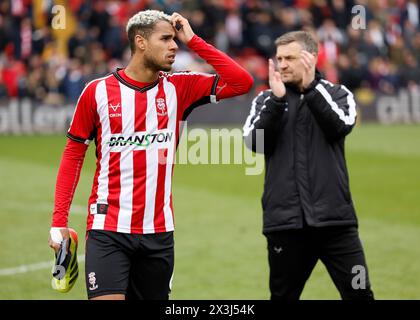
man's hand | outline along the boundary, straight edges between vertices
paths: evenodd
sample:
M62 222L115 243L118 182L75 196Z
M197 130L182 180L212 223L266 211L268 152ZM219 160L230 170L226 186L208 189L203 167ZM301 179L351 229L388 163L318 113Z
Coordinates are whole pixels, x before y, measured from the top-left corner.
M302 78L302 88L300 89L304 90L308 88L308 87L315 78L315 73L316 57L312 54L305 50L301 50L301 61L304 67L304 70Z
M171 23L174 28L176 35L176 36L179 40L185 44L189 44L187 43L193 38L194 34L194 33L187 19L186 19L178 13L174 12L171 17ZM179 27L179 29L176 28Z
M60 250L61 243L64 239L68 239L70 236L68 228L53 228L50 230L50 234L48 242L49 246L54 249L55 253L56 253Z
M275 71L275 66L273 60L269 58L269 85L272 91L275 96L280 98L284 96L286 92L286 89L284 83L282 82L280 73L276 70Z

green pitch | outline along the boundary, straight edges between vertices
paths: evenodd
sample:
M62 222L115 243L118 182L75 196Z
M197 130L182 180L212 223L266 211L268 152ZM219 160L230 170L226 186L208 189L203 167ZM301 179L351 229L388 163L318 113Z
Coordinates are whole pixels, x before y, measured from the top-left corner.
M245 176L245 167L240 165L177 165L175 169L174 188L176 260L172 299L265 299L269 298L268 283L268 271L265 240L261 233L262 223L260 204L263 176ZM365 125L355 129L347 141L346 153L354 200L360 223L360 233L366 252L373 290L378 299L420 299L420 193L420 126L391 126ZM53 205L55 181L59 162L66 137L28 137L0 136L0 299L85 299L85 292L83 263L80 263L81 272L76 284L69 294L61 294L52 290L50 284L50 268L45 262L52 261L52 253L47 244L48 233ZM94 167L94 153L91 145L71 210L70 225L78 231L80 240L79 253L83 253L87 200L92 183ZM339 299L338 295L323 265L318 263L303 293L302 299ZM20 266L33 269L21 273Z

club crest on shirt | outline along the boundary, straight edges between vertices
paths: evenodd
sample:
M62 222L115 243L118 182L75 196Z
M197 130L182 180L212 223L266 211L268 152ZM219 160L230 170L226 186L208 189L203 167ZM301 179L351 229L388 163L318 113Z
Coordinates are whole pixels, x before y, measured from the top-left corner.
M120 107L120 103L115 104L117 105L113 105L110 103L108 104L109 112L109 117L121 117L121 112L117 112Z
M156 101L156 109L157 113L159 116L163 116L167 115L167 107L165 101L165 99L161 98L157 98Z

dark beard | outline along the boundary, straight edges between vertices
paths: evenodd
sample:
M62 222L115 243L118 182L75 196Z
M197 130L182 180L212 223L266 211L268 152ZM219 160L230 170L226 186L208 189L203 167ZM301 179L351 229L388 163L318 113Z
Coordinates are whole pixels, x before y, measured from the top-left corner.
M145 57L144 62L145 67L154 71L154 72L165 71L163 72L168 72L172 70L172 68L170 65L169 67L163 66L158 64L154 58Z

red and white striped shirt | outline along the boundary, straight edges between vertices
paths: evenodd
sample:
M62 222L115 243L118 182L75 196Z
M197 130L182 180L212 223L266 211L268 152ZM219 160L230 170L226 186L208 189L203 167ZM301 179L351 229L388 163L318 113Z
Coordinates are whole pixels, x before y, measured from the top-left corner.
M173 163L179 136L179 124L186 109L203 97L209 96L214 83L217 78L211 74L176 73L172 75L161 73L157 82L144 86L137 86L126 77L122 69L106 77L95 80L88 84L80 98L67 137L81 142L96 136L97 154L97 167L89 203L88 229L106 230L127 233L154 233L170 231L174 229L171 187L172 181Z
M173 164L179 137L179 124L195 106L219 99L245 93L252 87L252 77L231 59L196 36L188 45L214 66L219 75L187 72L169 74L161 72L156 82L147 84L137 82L127 77L122 69L102 78L91 81L84 89L78 101L68 133L69 140L64 153L57 179L55 206L52 227L66 227L68 212L79 176L88 142L94 139L96 144L97 164L91 195L88 202L89 208L87 223L87 230L91 229L140 234L165 232L174 230L174 222L171 187L172 183ZM233 70L237 75L230 75Z

